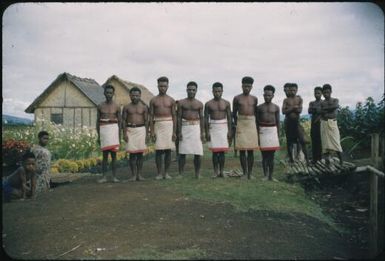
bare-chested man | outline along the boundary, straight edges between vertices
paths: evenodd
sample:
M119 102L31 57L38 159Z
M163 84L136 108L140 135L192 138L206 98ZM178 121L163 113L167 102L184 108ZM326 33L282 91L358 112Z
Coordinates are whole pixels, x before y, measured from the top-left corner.
M130 90L130 95L131 103L123 107L123 117L124 135L124 139L126 143L126 151L130 154L129 159L129 163L132 175L131 181L139 181L145 179L141 176L141 172L143 164L143 154L147 149L146 143L147 143L149 139L148 124L148 109L146 105L141 102L141 90L137 87L132 87Z
M280 149L279 142L279 134L280 110L279 106L271 102L274 96L275 90L274 86L268 85L264 87L264 93L263 95L265 102L257 107L257 123L259 136L260 148L262 155L262 161L264 177L263 180L276 180L272 178L274 166L274 155L275 151Z
M168 89L169 81L167 77L160 77L157 81L159 94L150 100L150 122L151 136L155 144L156 153L155 158L157 170L157 174L156 179L169 179L172 177L168 175L168 170L171 163L171 150L175 148L176 130L176 111L175 109L176 105L175 100L166 94ZM162 157L164 154L164 170L162 174Z
M212 152L212 159L214 170L214 177L224 177L223 169L224 170L225 157L224 153L229 150L229 144L231 144L232 133L231 132L231 121L232 123L230 103L226 100L222 99L223 87L222 83L217 82L212 85L212 90L214 98L209 101L205 104L205 108L204 113L205 123L206 139L209 143L209 148Z
M195 98L198 86L196 82L189 82L187 85L187 98L178 101L177 115L179 146L179 154L178 158L179 172L179 177L182 177L184 170L186 154L194 154L194 161L195 177L199 179L201 164L201 157L203 154L203 147L202 143L204 140L204 127L203 104Z
M337 153L341 166L343 162L342 157L342 148L340 142L340 135L337 123L337 110L339 107L339 103L338 99L331 97L332 89L331 84L324 84L322 88L322 93L325 99L321 103L321 134L322 148L322 152L326 157L326 161L328 165L330 162L329 153L333 151Z
M250 179L255 177L251 176L254 162L254 155L253 151L258 149L258 135L256 125L256 112L258 101L257 97L250 95L250 93L254 81L253 78L247 76L242 78L242 85L243 93L238 95L234 97L233 102L233 115L234 123L236 131L235 136L235 149L240 151L240 161L244 177ZM247 157L245 156L247 151Z
M321 105L322 99L321 101L322 93L322 87L315 87L314 90L314 96L316 100L309 103L308 113L311 114L311 129L312 151L312 162L314 163L317 161L321 160L322 156L321 139L320 129L321 109Z
M288 93L288 97L284 99L282 108L282 112L285 116L285 121L286 121L285 125L286 129L285 128L287 142L287 146L290 163L294 163L293 150L293 145L298 142L301 145L302 151L305 157L306 162L308 163L308 159L307 155L306 148L303 131L301 131L300 122L299 124L300 114L302 111L302 107L303 101L301 97L297 95L298 85L292 82L289 87Z
M112 100L114 95L115 90L112 85L106 85L104 88L104 93L106 101L98 105L97 110L97 114L96 127L98 135L98 144L100 145L103 152L102 171L103 177L97 182L102 183L108 182L107 181L106 173L108 161L108 155L110 152L112 161L111 160L113 182L120 182L116 177L116 153L119 149L120 143L120 137L121 115L119 106Z

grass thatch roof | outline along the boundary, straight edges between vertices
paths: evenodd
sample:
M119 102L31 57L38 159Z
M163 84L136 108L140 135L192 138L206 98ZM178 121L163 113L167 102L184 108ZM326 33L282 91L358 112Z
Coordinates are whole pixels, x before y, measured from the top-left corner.
M103 88L98 84L95 80L87 78L82 78L72 75L68 73L64 72L57 77L32 103L24 112L30 113L34 113L34 111L45 98L63 81L69 81L77 88L93 103L97 106L100 103L104 100Z

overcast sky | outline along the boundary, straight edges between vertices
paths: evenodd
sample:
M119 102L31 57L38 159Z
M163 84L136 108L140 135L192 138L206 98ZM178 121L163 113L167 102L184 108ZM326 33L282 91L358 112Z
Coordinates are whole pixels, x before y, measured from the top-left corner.
M211 85L218 80L224 84L223 97L231 102L235 95L241 93L241 77L248 75L256 79L251 93L263 103L263 87L269 83L277 88L273 102L281 106L284 98L283 83L296 82L299 87L298 93L304 99L304 112L307 113L308 103L313 99L313 88L329 82L333 88L333 96L340 98L340 105L354 107L356 103L371 95L378 102L384 93L384 17L380 8L370 3L344 3L21 3L12 5L6 9L2 17L3 79L2 85L3 113L32 119L32 115L23 112L63 71L77 76L94 79L101 85L114 74L125 80L142 84L157 95L156 79L164 75L170 78L169 94L176 99L186 98L186 82L193 80L198 83L197 98L204 102L212 98Z

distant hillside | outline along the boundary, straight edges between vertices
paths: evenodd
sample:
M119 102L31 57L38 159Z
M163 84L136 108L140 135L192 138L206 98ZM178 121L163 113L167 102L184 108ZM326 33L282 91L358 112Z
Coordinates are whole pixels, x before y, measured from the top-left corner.
M33 121L29 119L18 117L8 115L4 115L3 113L2 118L2 124L7 125L32 125Z

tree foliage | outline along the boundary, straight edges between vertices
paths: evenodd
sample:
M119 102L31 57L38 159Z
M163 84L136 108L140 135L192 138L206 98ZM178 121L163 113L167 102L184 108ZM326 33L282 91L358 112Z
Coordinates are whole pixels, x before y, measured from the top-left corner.
M383 135L385 129L384 126L384 116L385 94L382 99L379 103L375 103L372 97L368 97L364 103L358 102L354 111L353 111L347 106L340 109L338 116L338 121L341 137L345 137L350 136L356 140L361 140L369 135L373 133L379 133Z

